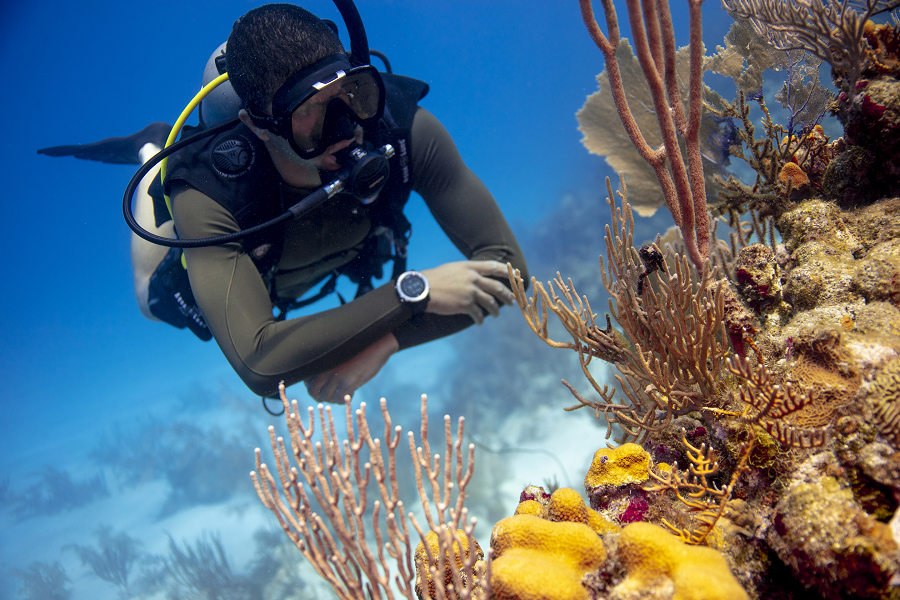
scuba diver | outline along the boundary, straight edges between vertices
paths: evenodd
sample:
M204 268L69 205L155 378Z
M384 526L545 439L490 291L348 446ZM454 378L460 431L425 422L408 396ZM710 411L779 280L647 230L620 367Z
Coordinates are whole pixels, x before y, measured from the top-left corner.
M289 385L302 381L316 401L341 402L377 374L395 352L458 332L513 303L505 266L508 261L528 279L523 253L489 190L464 163L450 135L433 115L417 104L429 92L427 83L393 74L385 57L386 73L373 68L364 29L352 0L335 0L352 42L348 54L338 38L336 25L292 4L268 4L251 10L235 22L229 39L209 58L203 84L217 85L200 103L200 126L186 129L174 144L176 130L158 122L129 137L38 150L53 157L67 155L108 162L143 163L125 194L125 217L135 233L132 248L136 295L144 315L189 328L203 340L213 336L231 365L249 388L264 397L276 397L279 381ZM416 271L406 268L406 251L411 229L402 209L412 191L421 195L440 226L466 259ZM359 285L355 299L316 314L288 319L287 312L333 293L339 275ZM394 261L391 281L373 288L388 261Z

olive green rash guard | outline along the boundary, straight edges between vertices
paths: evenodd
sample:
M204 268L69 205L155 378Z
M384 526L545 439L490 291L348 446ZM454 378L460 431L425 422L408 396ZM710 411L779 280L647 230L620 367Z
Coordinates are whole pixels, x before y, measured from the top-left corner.
M184 250L192 291L213 336L236 372L251 390L263 396L275 393L280 380L288 386L333 368L355 356L388 333L394 333L401 350L454 333L474 323L468 315L439 316L427 312L413 319L411 306L401 303L391 282L341 306L307 316L276 322L267 286L241 241L217 246ZM450 135L433 115L419 107L411 129L411 167L413 190L421 195L443 231L467 259L509 262L528 280L526 264L519 245L493 197L477 176L464 164ZM327 274L355 257L354 247L365 239L370 229L367 207L349 195L340 194L285 227L282 256L272 276L280 297L300 297ZM213 199L184 184L172 191L173 216L179 236L185 239L210 237L240 231L232 214ZM282 193L293 196L284 204L289 206L310 192L282 186Z

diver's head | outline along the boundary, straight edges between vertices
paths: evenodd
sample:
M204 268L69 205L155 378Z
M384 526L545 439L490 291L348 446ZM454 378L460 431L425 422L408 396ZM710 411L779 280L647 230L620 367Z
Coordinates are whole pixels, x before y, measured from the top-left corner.
M199 116L201 125L205 127L211 127L217 124L237 117L242 105L241 100L234 90L229 80L221 83L202 100L199 107ZM224 42L213 52L206 64L201 87L204 87L227 70L224 60L227 42Z
M354 138L356 127L376 120L382 115L384 104L384 87L377 70L369 65L353 66L331 24L294 5L270 4L251 10L236 22L228 42L228 72L233 85L254 125L286 139L299 158L310 159L320 155L335 143Z

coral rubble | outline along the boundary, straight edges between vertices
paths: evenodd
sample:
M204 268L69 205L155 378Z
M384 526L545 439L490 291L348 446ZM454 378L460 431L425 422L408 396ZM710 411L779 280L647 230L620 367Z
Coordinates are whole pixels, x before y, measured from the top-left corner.
M804 586L815 590L825 598L890 598L891 581L900 569L900 550L887 525L878 521L866 513L854 499L852 491L831 476L818 474L815 465L807 472L806 465L801 465L795 478L776 504L767 533L767 543ZM821 459L818 455L807 460L813 464Z

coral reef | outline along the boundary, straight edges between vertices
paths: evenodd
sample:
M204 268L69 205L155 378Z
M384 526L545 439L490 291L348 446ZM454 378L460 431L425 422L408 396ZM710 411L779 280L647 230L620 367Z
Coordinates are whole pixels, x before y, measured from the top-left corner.
M739 91L734 103L724 102L718 117L741 123L730 152L751 166L757 177L750 185L733 176L722 178L724 203L715 209L732 227L730 247L715 243L706 263L684 260L691 248L676 235L636 248L625 180L616 195L607 183L611 212L600 276L611 297L608 316L597 315L572 281L559 275L545 286L534 280L530 299L515 274L510 272L519 305L531 329L549 346L575 350L594 394L588 396L564 381L579 403L566 409L590 408L607 423L619 447L598 451L585 482L592 509L624 528L602 533L609 560L583 582L595 598L627 597L621 566L627 560L630 531L649 526L667 544L707 545L721 552L715 556L752 598L900 598L900 556L898 550L900 507L900 383L900 209L900 174L895 120L897 26L871 24L865 19L890 3L853 2L839 15L836 2L801 2L782 9L764 0L736 0L725 5L760 9L755 16L742 13L718 55L707 61L705 68L733 76ZM819 87L816 59L830 62L839 92L830 107L844 126L844 138L831 141L818 124L828 97ZM778 97L789 113L788 124L775 123L759 91L766 67L787 70L787 80ZM672 574L633 583L633 597L674 597ZM785 32L776 21L780 11L792 11L793 54L761 46ZM593 377L587 367L595 358L614 364L623 397ZM550 312L561 322L572 341L556 341L547 324ZM750 111L754 101L762 111L762 139ZM817 46L806 36L818 31Z
M900 347L900 311L861 279L881 277L869 265L872 260L889 260L900 222L894 198L847 210L818 198L787 204L774 222L783 238L777 253L764 243L745 246L717 287L738 290L736 302L756 318L739 353L734 336L728 336L723 300L696 302L709 284L686 264L671 272L671 250L658 265L648 264L632 244L627 197L621 192L622 209L611 203L617 236L608 228L606 268L601 273L612 298L605 328L598 327L588 299L577 295L572 282L559 277L546 288L536 281L530 299L513 273L519 305L533 331L550 346L574 349L585 366L595 357L615 364L628 401L615 403L612 391L584 374L601 398L591 401L565 382L582 407L589 407L622 432L619 442L636 442L598 451L584 483L593 507L609 520L622 525L635 521L663 524L681 542L717 548L750 597L801 597L808 588L826 598L893 598L900 594L900 568L893 531L885 524L897 512L900 495L900 453L895 446L899 410L895 398ZM608 565L584 581L586 586L607 599L618 584ZM572 337L572 342L556 342L548 336L547 318L552 311ZM781 568L791 572L798 588L783 585ZM716 378L702 374L720 359ZM663 350L645 351L655 339ZM819 540L834 540L828 552ZM623 536L612 529L603 539ZM851 521L839 533L830 529ZM614 330L613 317L624 332Z

